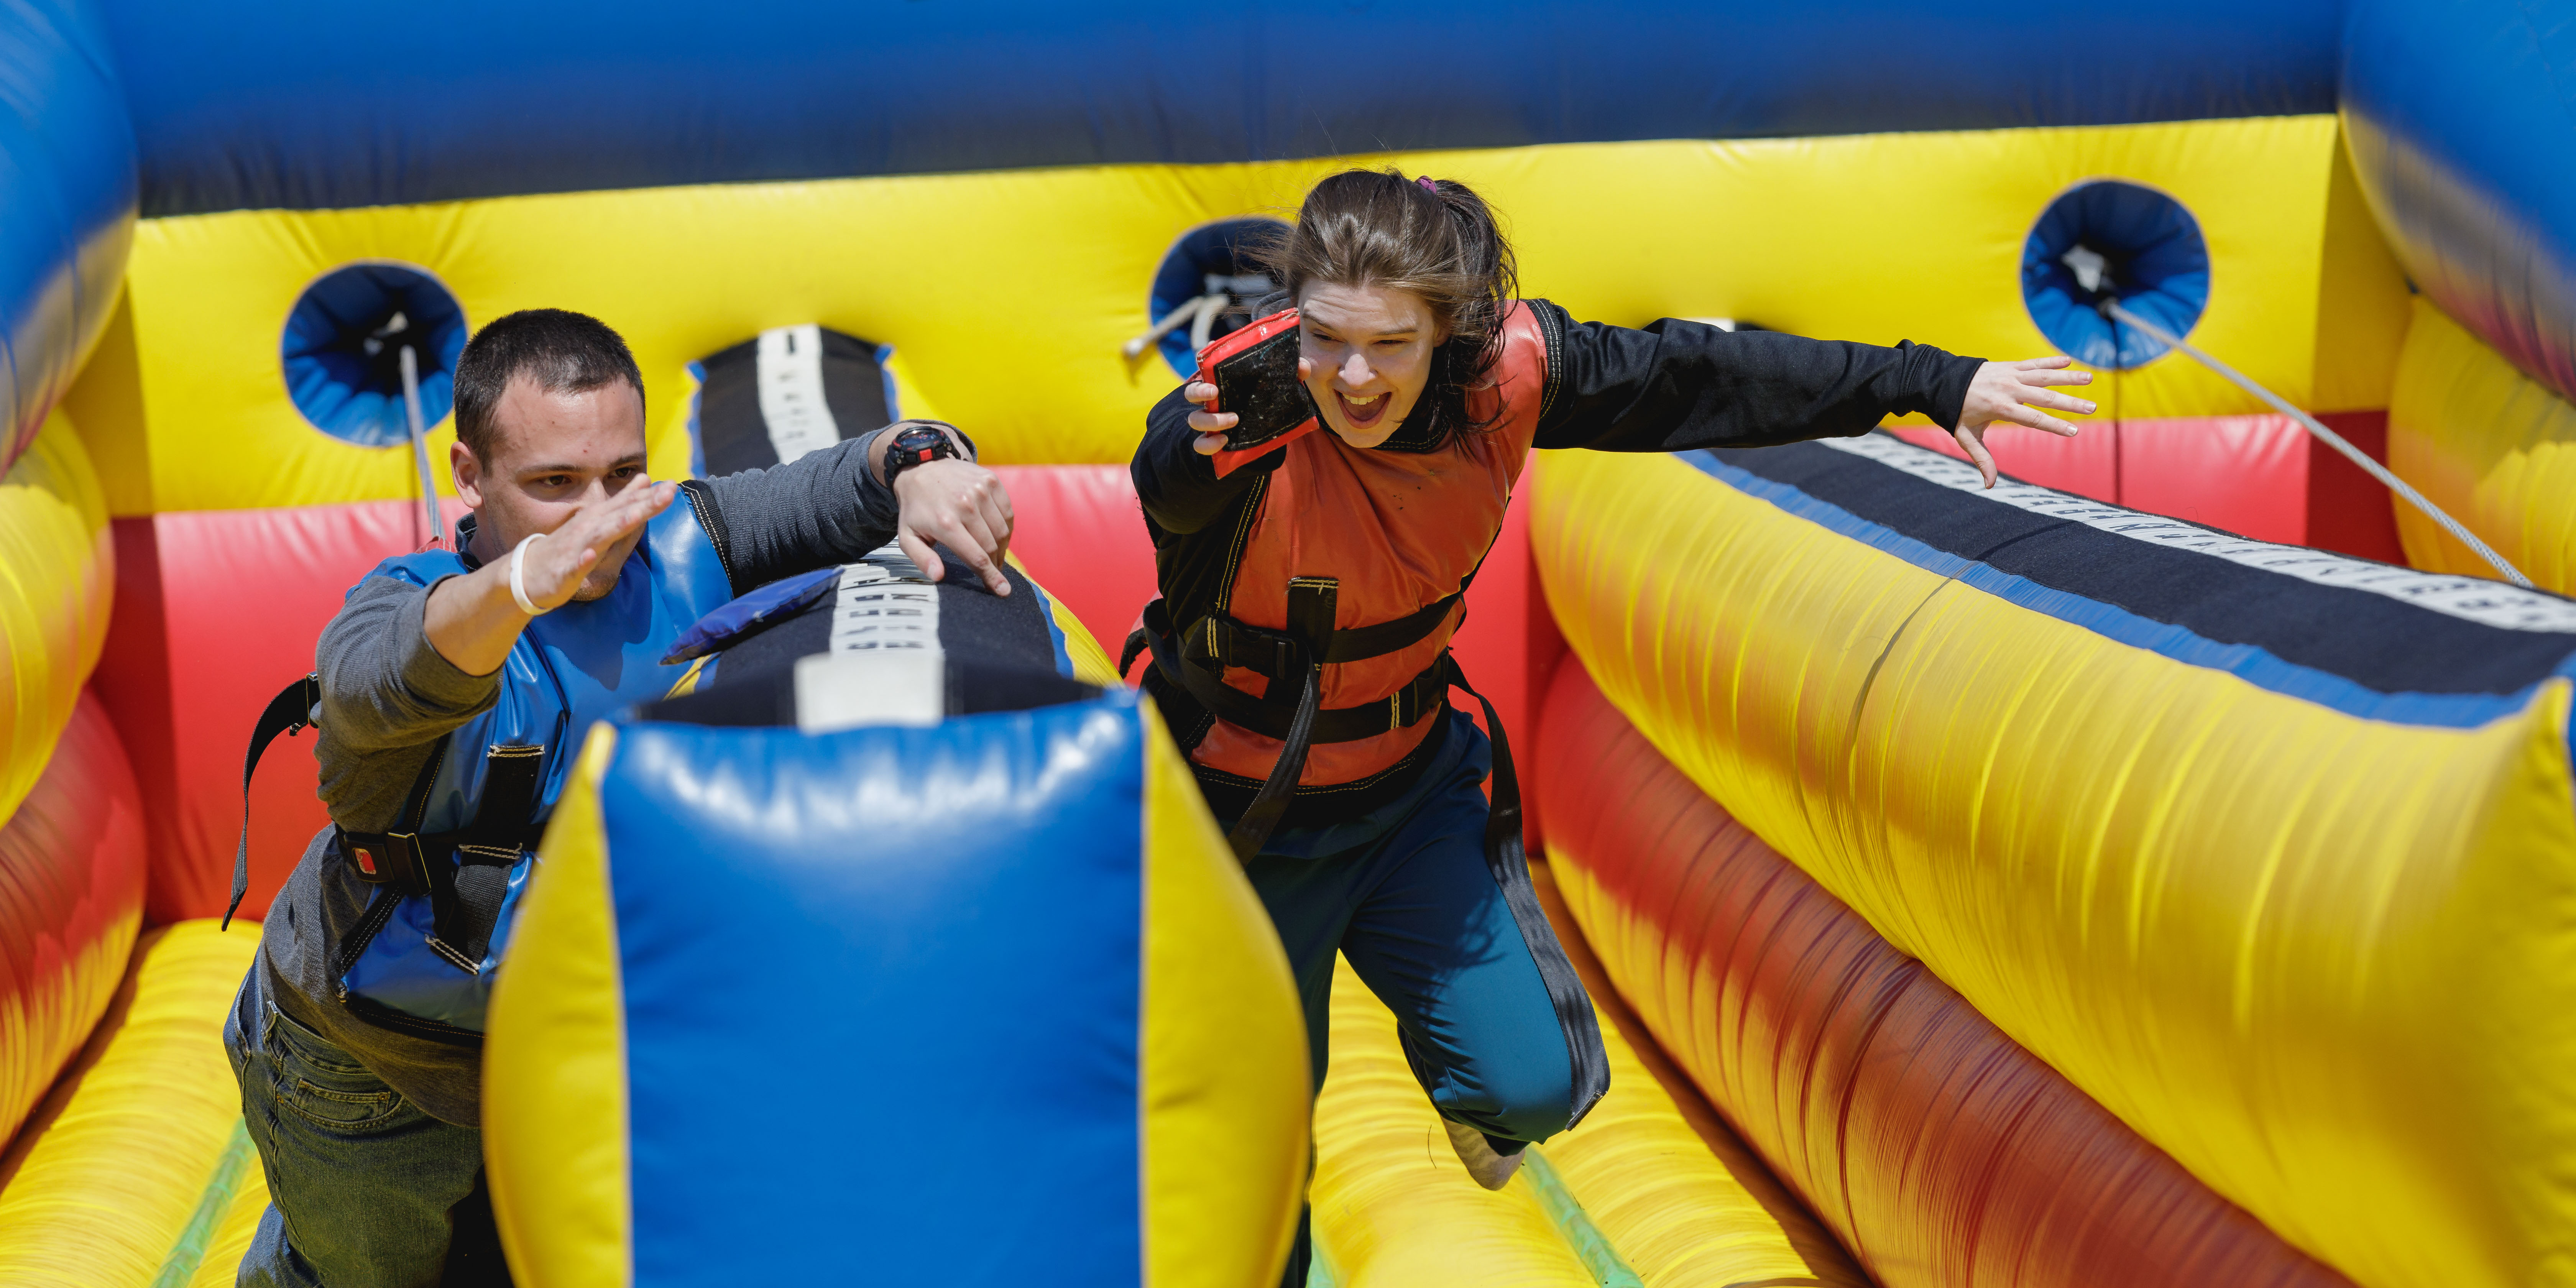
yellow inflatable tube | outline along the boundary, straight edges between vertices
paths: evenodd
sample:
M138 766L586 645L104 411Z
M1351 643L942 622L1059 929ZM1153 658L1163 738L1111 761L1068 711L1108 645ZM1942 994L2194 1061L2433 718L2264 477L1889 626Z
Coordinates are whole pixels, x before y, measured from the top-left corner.
M113 554L102 491L79 437L63 413L56 412L0 483L0 655L7 669L0 701L0 822L13 812L42 773L104 644L113 586Z
M2569 779L2567 680L2545 679L2468 728L2359 717L2177 656L2173 629L2131 644L2069 620L2061 593L2017 602L1990 570L1952 559L1945 574L1904 555L1911 538L1838 532L1824 507L1794 513L1785 490L1718 462L1571 453L1544 462L1535 498L1532 544L1567 640L1622 711L1701 787L2029 1049L2281 1236L2371 1288L2562 1282L2576 1260L2576 823ZM2521 607L2545 616L2569 606L2535 596Z
M89 1045L0 1161L0 1281L16 1288L105 1288L110 1285L229 1283L266 1197L260 1162L242 1126L240 1095L219 1039L227 1008L260 941L258 924L236 924L228 935L206 919L147 931L137 945L128 978Z
M1318 1270L1309 1282L1347 1288L1437 1288L1507 1284L1539 1288L1723 1288L1751 1284L1860 1288L1868 1281L1737 1141L1723 1157L1685 1116L1609 1014L1600 1023L1611 1067L1611 1090L1578 1127L1530 1150L1522 1169L1501 1192L1486 1192L1466 1175L1405 1060L1392 1016L1343 961L1337 964L1331 1011L1331 1066L1316 1109L1317 1168L1310 1192ZM1607 986L1578 941L1569 944L1595 990ZM1543 867L1533 873L1555 908Z
M2392 469L2486 542L2537 585L2563 593L2576 593L2576 410L2421 297L2416 298L2389 408L2388 461ZM2415 507L2400 504L2395 512L2408 561L2417 567L2476 576L2496 576L2494 568Z
M408 498L417 490L408 447L355 447L309 426L290 400L280 366L280 334L301 290L331 269L357 261L388 260L426 268L451 290L471 325L532 305L598 314L629 338L647 379L655 474L675 478L686 468L687 364L769 327L812 322L895 346L900 401L968 425L993 463L1125 462L1150 405L1176 382L1159 360L1122 364L1120 344L1147 328L1147 290L1164 252L1188 229L1218 218L1289 213L1315 178L1350 164L1386 164L1471 182L1506 214L1528 288L1589 319L1639 326L1661 316L1719 316L1879 344L1909 338L1967 353L2022 357L2051 351L2023 306L2018 268L2026 232L2055 195L2087 178L2118 177L2174 194L2199 219L2211 250L2212 301L2193 337L2302 406L2383 407L2388 361L2404 328L2404 288L2343 165L2335 118L2319 115L2143 125L1750 140L1611 143L1204 166L1139 165L582 193L334 211L248 211L146 220L137 228L125 306L73 397L119 514ZM2123 379L2123 415L2170 418L2263 410L2195 365L2165 358ZM442 477L449 430L432 427Z

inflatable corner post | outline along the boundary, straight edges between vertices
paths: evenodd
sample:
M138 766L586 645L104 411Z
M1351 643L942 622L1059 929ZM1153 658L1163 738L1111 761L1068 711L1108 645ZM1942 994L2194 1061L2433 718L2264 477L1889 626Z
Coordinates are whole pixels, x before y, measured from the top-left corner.
M2541 587L2576 593L2576 528L2567 498L2576 478L2576 213L2576 186L2560 166L2531 160L2560 153L2570 90L2550 69L2566 58L2564 30L2535 11L2495 0L2428 8L2385 0L2363 0L2347 17L2340 111L2362 189L2419 295L2389 409L2389 464ZM2420 567L2491 577L2494 569L2420 513L2400 512L2406 557Z
M2576 672L2576 601L2239 539L2018 484L1983 493L1972 467L1878 436L1737 454L1551 461L1532 523L1540 570L1568 641L1611 701L1677 769L1901 953L1921 962L2006 1036L2292 1246L2373 1287L2532 1281L2565 1256L2576 1205L2562 1162L2576 1152L2576 1105L2564 1069L2576 1050L2576 815L2569 776L2569 675Z
M855 1259L885 1279L1268 1287L1287 1251L1306 1145L1303 1030L1284 956L1179 758L1141 700L1123 690L1087 703L827 735L644 723L595 731L543 845L543 864L493 1006L484 1119L496 1207L514 1266L534 1281L565 1285L814 1280L848 1275Z
M114 560L100 488L88 456L68 419L57 411L0 479L0 628L0 657L5 657L10 683L0 694L0 740L5 740L6 761L0 761L0 819L6 819L42 775L98 661L106 635L114 577Z
M0 469L6 469L34 441L106 330L118 306L137 209L136 138L103 13L86 0L30 0L0 17L0 48L9 58L4 87L12 110L0 119L0 173L5 173L7 219L0 235L0 406Z

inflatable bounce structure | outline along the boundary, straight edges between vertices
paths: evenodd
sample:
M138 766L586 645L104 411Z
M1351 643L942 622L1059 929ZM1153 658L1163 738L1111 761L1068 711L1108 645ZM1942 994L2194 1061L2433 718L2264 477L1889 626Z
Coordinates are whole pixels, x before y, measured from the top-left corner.
M0 12L0 660L0 1283L105 1288L231 1283L269 1189L218 1034L271 898L324 817L305 740L237 777L248 732L361 574L451 524L452 369L474 327L526 306L590 312L624 334L642 365L657 478L767 465L907 415L956 421L1004 471L1020 518L1013 554L1068 695L905 726L806 732L774 708L710 719L725 680L590 730L554 815L491 1007L485 1152L499 1240L519 1283L1275 1284L1304 1197L1323 1284L1916 1285L2576 1285L2576 447L2576 11L2490 1L2184 0L2169 5L1366 5L1292 17L1264 8L785 4L738 16L570 0L406 10L288 1L251 14L158 0L29 0ZM1611 1095L1491 1193L1452 1159L1386 1010L1343 971L1324 1085L1308 1087L1298 1009L1278 946L1154 712L1102 659L1154 588L1125 461L1195 343L1239 325L1267 283L1244 254L1319 176L1356 163L1467 181L1506 215L1528 293L1619 325L1670 316L2003 358L2062 351L2096 371L2100 411L2074 440L1998 430L1993 492L1933 425L1762 451L1535 461L1456 647L1521 747L1537 884L1606 1021ZM2297 424L2122 316L2186 338L2382 460L2537 583L2521 590ZM364 1114L310 1084L253 1113ZM218 930L245 820L250 898ZM821 393L799 410L765 398L780 370Z

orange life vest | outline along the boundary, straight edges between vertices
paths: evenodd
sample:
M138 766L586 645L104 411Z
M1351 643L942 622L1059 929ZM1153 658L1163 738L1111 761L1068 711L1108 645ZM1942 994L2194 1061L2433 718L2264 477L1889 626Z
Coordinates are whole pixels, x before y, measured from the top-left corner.
M1367 787L1402 764L1430 735L1457 672L1445 653L1462 615L1462 592L1497 535L1538 425L1549 377L1547 338L1531 308L1517 301L1505 318L1502 354L1482 385L1467 392L1468 415L1487 428L1458 431L1443 447L1427 453L1353 448L1328 431L1291 440L1233 533L1230 569L1214 612L1194 622L1170 622L1149 609L1145 626L1165 675L1178 677L1215 718L1188 754L1199 768L1250 786L1270 781L1291 743L1310 742L1295 784L1300 796ZM1291 718L1310 679L1319 686L1307 740L1294 737ZM1278 797L1290 785L1274 782L1261 795ZM1320 662L1304 644L1322 639Z

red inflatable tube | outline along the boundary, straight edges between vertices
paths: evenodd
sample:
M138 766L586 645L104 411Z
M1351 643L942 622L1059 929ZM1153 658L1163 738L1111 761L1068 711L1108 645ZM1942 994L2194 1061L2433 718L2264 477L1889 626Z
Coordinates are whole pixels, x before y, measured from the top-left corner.
M145 829L138 788L117 735L97 698L84 692L42 775L0 834L0 1142L13 1135L63 1067L81 1048L118 987L139 928L145 881Z
M2049 1288L2209 1284L2274 1288L2350 1288L2346 1279L2308 1258L2205 1186L1996 1028L1917 962L1893 949L1860 918L1745 829L1668 762L1601 695L1581 666L1568 661L1553 680L1534 774L1556 885L1610 978L1672 1058L1747 1141L1887 1288L1994 1286Z

